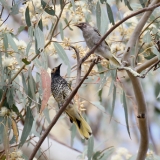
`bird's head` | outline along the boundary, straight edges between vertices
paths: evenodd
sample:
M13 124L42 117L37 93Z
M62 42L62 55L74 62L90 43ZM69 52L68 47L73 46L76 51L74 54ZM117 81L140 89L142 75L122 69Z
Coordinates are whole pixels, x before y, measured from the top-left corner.
M60 75L60 68L62 64L61 64L56 67L52 69L51 74L52 75Z
M83 22L81 23L74 25L82 30L82 31L88 28L89 27L91 26L87 23L85 22Z

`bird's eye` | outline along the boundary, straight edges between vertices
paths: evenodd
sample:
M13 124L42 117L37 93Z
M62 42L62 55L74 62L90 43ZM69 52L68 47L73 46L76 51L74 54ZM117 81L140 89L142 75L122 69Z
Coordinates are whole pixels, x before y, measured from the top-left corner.
M55 67L54 70L53 68L51 73L55 73L56 69Z

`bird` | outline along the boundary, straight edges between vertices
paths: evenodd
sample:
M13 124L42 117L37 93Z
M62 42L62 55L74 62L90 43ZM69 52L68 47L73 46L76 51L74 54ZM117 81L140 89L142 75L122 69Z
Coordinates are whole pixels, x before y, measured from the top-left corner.
M61 77L60 73L60 69L62 64L60 64L60 65L52 69L51 74L51 91L53 96L58 104L59 108L63 106L64 103L68 97L71 93L72 92L70 84L63 78ZM70 120L70 122L75 124L79 132L81 137L87 139L89 139L92 134L92 131L89 125L82 116L73 100L72 100L67 107L66 106L65 112L68 116Z
M97 45L100 40L102 37L97 29L92 26L89 24L85 22L81 22L83 23L75 24L75 26L81 29L83 34L84 39L89 49L91 49L96 45ZM111 64L117 67L121 66L121 62L112 54L109 46L105 40L97 47L96 51L95 49L95 54L97 54L99 56L103 57L109 61L110 63Z

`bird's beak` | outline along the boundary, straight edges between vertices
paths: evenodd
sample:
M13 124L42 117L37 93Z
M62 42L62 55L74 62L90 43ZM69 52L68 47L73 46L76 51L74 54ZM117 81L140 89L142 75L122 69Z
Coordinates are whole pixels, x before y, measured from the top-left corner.
M77 24L73 25L81 29L81 25L79 24Z
M62 63L58 66L56 67L59 68L60 68L62 64Z

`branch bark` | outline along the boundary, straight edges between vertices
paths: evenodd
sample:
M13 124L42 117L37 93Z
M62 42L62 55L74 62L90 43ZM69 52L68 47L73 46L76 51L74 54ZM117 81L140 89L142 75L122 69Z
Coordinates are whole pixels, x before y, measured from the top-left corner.
M92 62L89 68L89 69L83 78L80 82L72 92L68 98L58 112L54 118L51 123L48 127L43 135L38 142L31 155L29 159L30 160L32 160L40 147L43 142L49 133L52 128L56 123L62 113L63 113L67 106L73 98L82 84L89 74L96 63L98 62L99 58L98 58Z
M138 125L140 133L140 143L138 153L136 160L145 160L146 154L148 149L149 139L149 135L147 115L147 108L144 96L142 87L140 81L137 77L134 77L131 73L127 71L128 74L132 83L135 96L138 108L138 113L137 117ZM131 65L129 58L130 58L130 54L132 50L135 46L140 34L143 28L151 14L154 9L153 7L151 10L144 13L129 40L126 46L124 54L121 61L126 63L124 64ZM149 6L148 8L150 8L155 5L160 3L157 2L160 2L159 0L153 0ZM144 69L146 67L148 67L148 63L146 63L145 66L141 67L141 69ZM157 61L157 58L155 58L154 61Z

